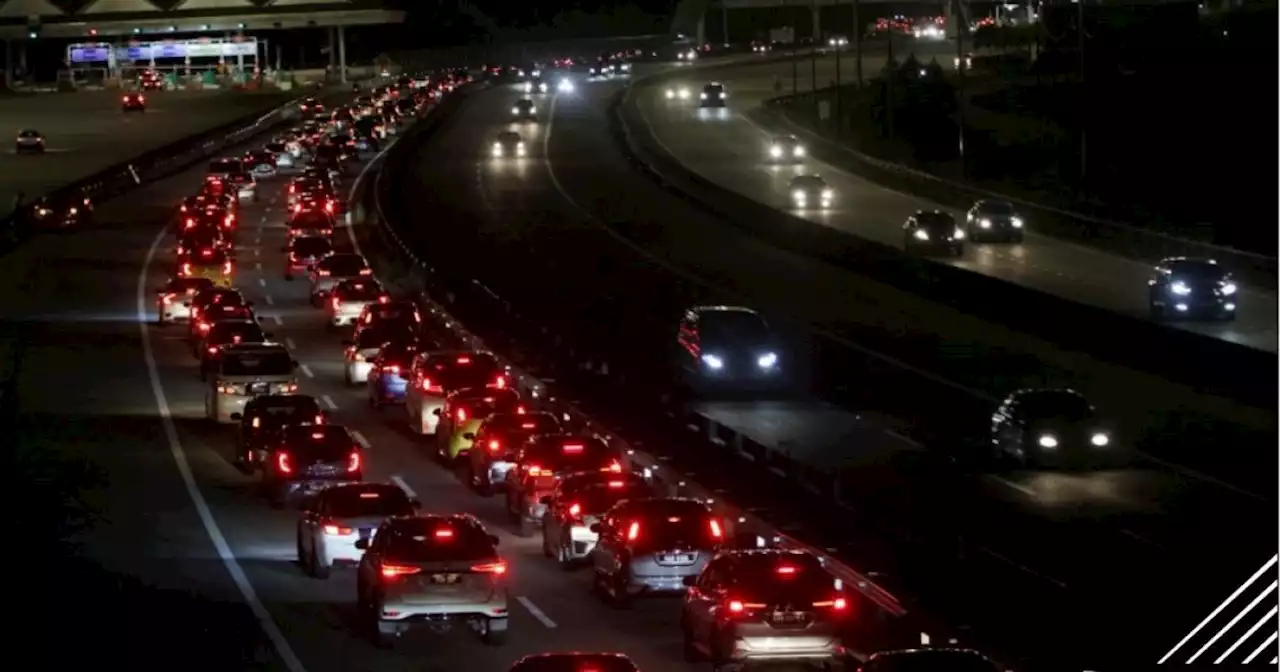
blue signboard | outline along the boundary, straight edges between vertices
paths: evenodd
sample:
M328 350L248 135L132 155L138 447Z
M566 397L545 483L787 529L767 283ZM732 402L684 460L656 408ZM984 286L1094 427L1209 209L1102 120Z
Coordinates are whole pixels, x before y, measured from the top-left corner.
M73 63L104 63L108 61L110 57L110 49L105 47L79 47L70 49L70 61Z

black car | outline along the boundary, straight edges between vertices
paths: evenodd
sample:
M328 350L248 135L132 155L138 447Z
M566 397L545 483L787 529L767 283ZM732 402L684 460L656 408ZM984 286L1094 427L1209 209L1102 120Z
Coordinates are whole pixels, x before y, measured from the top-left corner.
M349 430L342 426L324 424L320 425L294 425L284 428L269 445L269 451L262 469L262 485L264 492L274 506L281 506L301 495L311 494L330 484L363 481L364 452Z
M992 415L990 439L997 456L1011 458L1023 466L1087 466L1100 464L1112 458L1116 450L1114 438L1094 408L1082 394L1067 388L1036 388L1019 390L1009 395Z
M85 226L92 222L93 206L91 200L78 193L55 197L42 197L30 205L27 211L30 224L36 230L51 230Z
M146 101L145 96L141 93L135 92L127 93L122 96L122 112L129 112L134 111L141 112L146 112Z
M42 154L45 152L45 137L39 131L32 129L25 129L18 132L15 142L15 154L21 154L25 153Z
M904 238L904 248L908 251L915 251L925 253L944 253L959 257L963 254L966 235L964 229L958 226L953 216L946 212L938 210L925 211L921 210L909 217L903 226Z
M676 335L675 352L679 381L684 386L699 388L721 385L773 385L781 383L783 364L777 337L766 320L758 313L748 308L733 306L697 306L686 311Z
M1149 309L1152 320L1179 319L1214 319L1228 321L1234 320L1238 311L1238 300L1239 288L1229 272L1213 259L1174 257L1164 259L1155 267L1152 278L1148 280L1149 292Z
M727 93L723 84L713 82L704 85L699 97L699 106L705 108L722 108L727 106Z
M200 379L205 380L210 372L217 370L223 348L231 345L250 344L261 344L269 341L272 335L264 331L255 319L235 319L233 320L222 320L212 323L210 329L204 337L201 346L203 350L199 353L200 363Z
M1025 221L1010 202L999 200L985 199L977 201L966 214L966 224L969 241L978 242L1000 242L1019 243L1023 242Z
M246 471L255 471L262 468L271 446L283 429L291 426L324 424L327 414L320 407L316 399L305 395L267 395L257 397L247 402L243 412L231 418L239 422L236 439L236 464Z
M532 100L528 98L521 98L515 102L511 109L512 115L516 120L532 121L537 119L536 106Z

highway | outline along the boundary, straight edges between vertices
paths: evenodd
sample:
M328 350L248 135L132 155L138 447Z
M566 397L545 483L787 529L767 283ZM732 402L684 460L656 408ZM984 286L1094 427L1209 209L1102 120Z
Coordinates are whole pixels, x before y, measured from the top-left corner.
M301 391L319 399L368 446L366 478L395 482L418 496L428 512L475 512L498 535L512 574L512 636L504 648L488 648L464 631L447 637L414 636L392 651L375 649L353 624L354 575L340 570L326 582L305 577L294 562L295 512L273 510L253 492L253 482L230 464L233 431L204 420L203 387L181 327L155 327L153 291L167 278L173 241L167 225L178 200L195 191L204 173L198 168L100 206L102 226L72 235L37 238L0 265L0 279L9 289L10 341L26 345L16 387L22 400L18 443L61 465L85 510L76 559L33 568L34 575L83 600L78 617L94 623L73 647L52 648L43 662L53 668L95 660L169 662L200 670L243 669L305 671L502 669L525 652L596 649L628 652L645 670L694 670L681 661L676 600L641 601L625 612L606 607L589 594L586 574L570 575L542 556L539 539L511 535L498 498L482 500L431 458L421 440L408 435L399 409L370 410L362 391L342 385L340 335L325 330L323 313L308 305L306 283L283 279L283 180L266 181L261 204L243 204L235 282L253 302L267 329L299 359ZM377 273L399 288L376 229L342 229L338 238L374 257ZM32 637L51 637L37 625L61 612L61 604L40 604L28 628ZM35 488L41 503L63 511L68 494Z
M502 89L475 95L442 134L428 142L416 165L416 180L396 187L410 212L421 213L420 224L405 231L442 273L473 277L551 331L606 352L614 378L642 379L664 369L665 341L684 306L707 301L746 302L767 312L790 338L793 354L809 351L828 336L807 331L806 323L848 343L928 351L935 364L986 372L984 383L1000 389L1057 380L1080 387L1124 420L1128 438L1149 450L1171 445L1201 453L1219 428L1252 438L1238 459L1257 464L1259 451L1274 442L1274 415L1241 408L1136 372L1128 371L986 324L817 262L765 246L650 182L624 160L607 131L604 104L620 83L591 83L570 94L541 98L539 123L507 124L516 93ZM811 399L705 404L696 409L765 443L790 445L803 460L840 464L859 501L910 509L916 520L940 519L964 525L964 535L1003 566L1007 579L1035 584L1037 597L1013 610L1059 623L1039 595L1068 593L1087 603L1107 594L1124 608L1067 625L1052 641L1090 641L1105 649L1124 622L1179 623L1178 607L1153 614L1138 596L1156 594L1188 568L1234 576L1257 564L1265 548L1223 529L1218 520L1272 519L1270 496L1257 496L1154 457L1140 458L1120 468L1085 473L1009 472L940 480L912 418L885 412L879 402L911 395L886 381L861 393L864 405L849 411ZM526 159L495 161L485 155L497 132L508 128L522 133L532 152ZM1206 436L1175 435L1169 425L1194 413L1216 414ZM792 362L803 378L825 376L827 347L817 347L824 354ZM970 592L971 609L1002 610ZM799 513L791 524L819 526ZM1271 486L1259 476L1257 492L1268 493ZM1236 567L1228 555L1249 558ZM645 401L623 395L635 407ZM871 567L892 574L898 567ZM1125 633L1125 648L1137 646Z
M838 195L830 211L801 213L805 219L886 244L902 246L902 225L908 215L920 209L950 209L914 196L889 190L857 175L811 157L796 166L774 166L766 163L768 143L781 130L764 128L744 114L767 99L791 92L792 66L789 62L721 69L701 76L692 68L687 76L673 81L638 84L631 98L662 147L685 166L718 184L775 207L787 208L789 180L802 173L822 174ZM1147 284L1154 259L1140 261L1036 233L1035 222L1031 220L1023 245L970 244L961 259L939 261L1088 304L1144 319L1148 316ZM1230 323L1177 322L1175 326L1275 354L1277 345L1277 298L1273 288L1243 287L1238 320ZM664 89L681 84L696 92L709 79L724 81L730 102L728 110L698 110L697 101L668 101ZM835 81L834 58L821 59L816 80L822 88ZM808 61L798 62L799 92L811 91L813 79ZM882 66L882 60L867 58L863 68L868 77ZM843 58L843 80L851 80L852 58ZM775 77L781 84L781 91L774 92ZM961 222L965 212L953 211Z
M189 136L259 111L264 113L295 97L297 93L273 92L167 91L146 93L148 108L145 113L122 113L119 92L88 92L8 95L0 105L0 128L14 136L21 129L34 128L45 135L47 146L45 155L15 155L12 143L6 144L0 155L0 215L9 213L17 194L22 193L27 200L52 189L93 174L110 166Z

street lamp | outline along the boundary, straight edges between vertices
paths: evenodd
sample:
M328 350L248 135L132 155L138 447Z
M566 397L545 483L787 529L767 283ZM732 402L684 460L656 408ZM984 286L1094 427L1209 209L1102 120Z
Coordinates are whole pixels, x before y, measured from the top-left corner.
M841 49L848 45L848 39L843 36L834 36L828 40L829 46L835 49L835 103L834 116L836 123L837 133L839 134L842 128L842 117L841 117L842 105Z

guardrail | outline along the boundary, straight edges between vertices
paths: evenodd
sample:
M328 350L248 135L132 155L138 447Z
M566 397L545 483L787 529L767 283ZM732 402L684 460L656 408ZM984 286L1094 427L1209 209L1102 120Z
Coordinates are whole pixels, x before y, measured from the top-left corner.
M557 388L570 388L556 380L543 380L505 360L523 392L552 405L570 426L601 436L627 456L632 468L643 471L659 491L678 496L694 497L707 502L732 526L731 536L736 539L749 538L758 545L806 550L818 556L836 577L860 594L894 622L891 626L879 621L865 625L875 631L876 649L927 644L957 644L957 639L945 627L904 606L902 602L868 575L856 570L825 549L815 547L775 527L759 515L735 508L721 497L722 493L709 491L693 482L690 475L672 467L667 460L644 451L591 417L573 402L553 395ZM520 320L514 306L474 279L447 280L401 236L394 224L394 215L384 211L379 187L376 183L368 193L374 205L364 211L364 225L378 226L401 255L410 262L411 285L421 306L466 346L500 352L504 349L491 346L465 329L453 313L473 302L486 301L484 309L512 320ZM470 92L464 88L449 96L397 142L401 150L431 136ZM383 166L378 178L395 170Z

